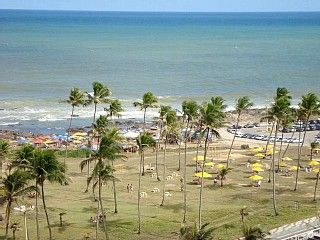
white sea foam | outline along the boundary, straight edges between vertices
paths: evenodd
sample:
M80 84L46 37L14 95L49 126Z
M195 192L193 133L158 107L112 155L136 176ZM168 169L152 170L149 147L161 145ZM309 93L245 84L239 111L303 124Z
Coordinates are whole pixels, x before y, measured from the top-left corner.
M19 122L2 122L4 123L0 123L1 126L5 126L18 125L21 123Z

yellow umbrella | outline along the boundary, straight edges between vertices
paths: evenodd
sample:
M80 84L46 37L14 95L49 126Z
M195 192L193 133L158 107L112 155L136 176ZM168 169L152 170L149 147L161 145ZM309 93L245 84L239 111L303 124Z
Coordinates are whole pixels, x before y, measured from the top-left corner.
M72 135L79 136L87 136L87 133L85 132L77 132Z
M221 164L217 164L215 167L218 169L222 169L225 168L225 165Z
M56 142L52 140L51 140L47 140L43 142L46 144L51 144Z
M262 180L263 178L263 177L258 175L255 175L251 176L248 178L254 181Z
M254 168L259 167L263 167L263 164L259 163L255 163L251 165L253 169Z
M251 171L258 172L263 172L264 170L260 167L256 167L251 169L253 170Z
M273 150L270 150L265 153L268 155L272 155L274 152L275 154L279 152L277 151L273 152Z
M204 156L201 155L197 157L195 155L195 158L194 156L192 160L197 161L204 161Z
M258 152L263 151L263 148L261 147L257 147L250 150L253 152Z
M313 172L319 173L320 172L320 168L317 168L313 169Z
M253 156L257 157L264 157L265 155L261 153L258 153Z
M202 178L208 178L212 177L212 175L206 172L201 173L203 172L199 172L194 175L197 177L202 177L200 178L204 177Z
M287 170L291 171L295 171L299 168L296 166L292 166Z
M292 161L293 159L289 157L285 157L283 158L282 159L282 160L287 161Z
M273 148L273 145L269 144L268 146L267 144L267 149L269 149Z
M209 162L205 163L205 166L213 166L215 164L212 162Z
M280 163L281 168L282 167L284 167L289 166L285 163L284 162Z
M318 161L312 160L313 161L309 161L308 165L311 166L315 166L320 164Z

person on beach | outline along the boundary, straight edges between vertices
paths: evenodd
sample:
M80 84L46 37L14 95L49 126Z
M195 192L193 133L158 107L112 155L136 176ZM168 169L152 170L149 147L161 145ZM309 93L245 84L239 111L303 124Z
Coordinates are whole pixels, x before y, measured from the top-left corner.
M129 188L130 188L130 193L134 192L133 191L133 185L131 184Z
M130 193L130 185L128 183L127 188L127 193Z

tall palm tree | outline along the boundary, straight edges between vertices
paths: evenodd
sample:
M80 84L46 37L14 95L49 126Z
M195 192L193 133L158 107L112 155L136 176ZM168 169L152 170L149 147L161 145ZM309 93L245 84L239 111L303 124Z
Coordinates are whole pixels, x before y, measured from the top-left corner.
M106 164L103 160L103 157L100 150L99 153L95 154L92 158L98 158L98 161L95 165L91 175L87 180L87 182L88 186L93 180L93 187L99 186L98 187L98 211L97 215L99 215L99 208L103 217L103 226L105 234L105 240L109 239L107 228L105 215L102 198L102 185L108 181L112 181L116 179L114 178L113 174L114 170L112 169L110 165ZM85 160L81 162L81 168L83 168L88 162L89 161ZM99 220L97 218L97 227L98 225Z
M126 157L127 156L121 154L122 149L120 145L121 137L119 133L119 130L114 128L107 132L105 136L103 136L101 142L99 150L102 157L107 160L109 165L110 165L111 162L111 169L113 175L113 163L118 159L125 159ZM112 178L113 189L114 201L114 213L118 213L117 203L116 180L115 178Z
M196 224L189 226L185 226L181 228L180 229L180 239L183 240L212 240L213 238L214 228L210 227L208 227L209 223L206 223L204 224L198 228L197 228Z
M121 116L121 112L125 111L124 110L120 101L121 100L115 99L111 99L113 100L110 100L109 108L105 108L105 111L107 111L107 116L111 118L115 117L119 118Z
M236 125L236 129L234 133L233 139L228 153L227 160L227 169L229 166L229 161L231 153L235 139L237 132L241 115L243 112L244 111L248 109L253 106L253 102L251 102L249 97L247 96L243 96L245 97L240 97L238 100L237 98L236 105L237 118Z
M107 103L111 100L109 98L111 94L111 90L106 86L99 82L93 82L92 86L93 88L93 93L87 93L88 97L87 105L92 104L94 105L94 110L93 121L94 123L96 119L97 105L103 103Z
M92 125L93 131L94 131L94 135L98 137L98 147L100 144L100 139L108 130L108 129L111 125L111 124L107 116L100 115Z
M164 206L165 194L165 190L166 166L166 150L169 137L173 137L175 138L178 133L179 126L176 113L174 110L170 110L165 114L164 119L164 127L162 132L164 141L163 170L163 179L162 196L162 200L160 206Z
M34 151L34 156L29 159L29 163L28 170L32 176L36 181L36 187L40 186L41 190L41 194L43 206L45 212L46 218L49 234L49 239L52 240L52 233L46 202L44 188L46 180L52 183L55 182L59 183L62 185L67 184L67 180L65 175L66 169L65 165L61 163L57 160L56 156L52 150L44 150L38 149Z
M266 234L262 231L262 229L258 226L251 227L244 225L243 227L243 231L244 239L247 240L261 240L265 239Z
M233 170L230 168L222 168L219 172L218 174L220 178L220 184L222 188L223 186L223 180L225 180L228 173L229 173Z
M186 127L184 139L184 166L183 180L184 200L184 209L183 222L186 222L187 206L187 191L186 187L187 169L187 145L189 134L188 134L190 122L192 122L194 119L198 117L199 113L199 107L196 101L184 101L182 104L182 109L184 117L185 115L186 121Z
M301 104L300 102L299 105L299 109L302 115L304 116L305 120L304 134L300 148L298 151L298 161L300 164L301 155L303 146L305 141L306 135L307 130L309 126L309 122L310 118L313 114L319 113L320 106L319 99L314 93L306 93L308 94L302 96ZM294 190L295 191L297 190L298 182L298 174L299 166L297 172L296 176L296 180ZM300 136L299 138L299 144L300 142Z
M134 107L139 107L143 112L144 110L143 120L144 118L144 127L146 124L146 112L148 108L154 108L158 106L156 105L158 101L157 97L151 92L148 92L143 95L142 101L132 103Z
M0 179L2 179L3 163L6 156L9 152L10 146L9 142L8 142L4 140L0 140Z
M13 172L3 179L3 185L1 189L4 193L4 198L7 203L6 210L6 214L5 235L5 239L8 239L8 233L10 221L10 217L12 205L13 202L17 200L18 197L22 196L31 191L33 191L37 189L33 186L28 186L28 183L30 179L30 175L29 174L18 169Z
M205 141L204 160L202 166L202 174L203 174L205 166L207 155L208 146L209 134L211 131L211 136L213 135L217 137L221 137L218 131L218 128L222 127L226 116L224 112L226 105L224 104L224 100L220 97L213 97L209 103L204 103L201 109L201 116L203 123L205 127L206 136ZM200 199L199 201L198 226L202 226L201 222L202 218L202 201L203 183L203 179L205 178L201 178L201 184L199 197Z
M147 148L152 147L154 147L156 144L155 140L153 139L152 135L146 132L142 132L144 133L140 134L137 140L137 144L139 148L140 161L139 166L139 171L138 190L138 203L137 201L138 209L138 234L142 233L141 232L141 213L140 208L141 188L141 181L142 171L142 167L144 152Z
M67 136L66 147L65 158L69 157L68 156L68 149L70 133L71 128L72 124L72 119L73 121L75 107L84 106L86 102L86 96L84 92L83 92L78 88L72 88L70 92L69 98L66 102L71 105L72 108L69 122L69 126L67 130ZM64 165L66 160L66 158L64 161Z
M275 135L273 144L272 165L272 176L273 202L273 206L276 217L278 214L276 203L276 189L275 168L275 161L276 143L278 134L279 126L285 117L285 115L289 113L290 109L290 105L291 103L290 98L286 96L281 96L283 97L275 97L274 102L271 107L268 114L273 117L275 125Z

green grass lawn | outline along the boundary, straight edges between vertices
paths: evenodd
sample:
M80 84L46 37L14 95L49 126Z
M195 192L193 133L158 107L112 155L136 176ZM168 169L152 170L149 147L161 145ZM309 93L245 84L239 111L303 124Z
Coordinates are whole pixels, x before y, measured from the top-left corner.
M269 230L278 226L305 218L318 215L318 204L313 202L313 194L315 178L315 173L300 172L299 188L296 192L292 191L294 184L294 174L290 177L286 177L282 174L277 175L277 200L280 216L273 216L271 184L267 182L268 176L268 171L261 173L264 178L261 188L248 187L249 182L250 170L246 168L246 161L253 156L248 150L242 150L238 148L233 152L237 160L232 162L231 166L233 170L227 177L224 187L214 186L212 180L206 178L203 197L203 223L208 222L215 228L215 239L234 239L241 236L241 224L240 209L246 206L250 214L244 220L250 225L260 224L263 229ZM142 222L142 233L137 236L137 200L138 168L139 158L138 154L130 154L125 162L119 161L115 163L116 177L121 180L117 183L119 214L113 214L113 192L111 183L103 187L103 199L107 214L108 228L112 240L117 239L177 239L179 230L182 224L183 210L183 194L180 190L180 177L176 177L172 180L166 181L166 187L173 195L165 198L165 206L160 207L161 199L161 193L152 193L151 191L155 186L161 189L162 183L151 177L150 172L142 178L142 191L148 192L148 197L141 200ZM84 193L86 182L86 173L80 173L79 164L82 159L70 158L67 160L68 174L71 180L68 186L46 183L45 189L54 239L84 239L84 235L88 233L93 240L95 235L95 225L88 220L95 215L97 202L93 202L92 193ZM190 225L197 221L199 196L199 186L193 185L187 185L188 212L187 219ZM173 150L167 152L167 176L177 171L178 161L178 152ZM195 154L195 149L191 148L188 153L188 183L193 181L194 163L191 159ZM11 221L18 222L21 228L17 233L18 240L24 238L22 213L13 212ZM40 209L41 239L46 239L48 235L42 203ZM28 215L28 220L30 239L35 239L35 218L33 212ZM223 159L227 152L221 142L212 144L222 146L218 152L209 151L209 157ZM154 155L150 150L146 157L146 165L154 161ZM63 227L59 227L59 212L67 212L63 217L65 222ZM133 184L134 190L132 194L126 192L126 184ZM303 165L307 163L309 150L305 149ZM19 203L27 202L34 205L34 200L27 197ZM287 156L295 157L296 149L292 148ZM1 236L4 232L4 224L1 224ZM100 239L104 238L101 224ZM162 177L162 165L160 165L160 176ZM162 161L162 154L160 153L160 162ZM5 213L2 206L0 212ZM295 207L298 201L299 208ZM295 161L289 164L294 165ZM64 157L60 157L62 162Z

